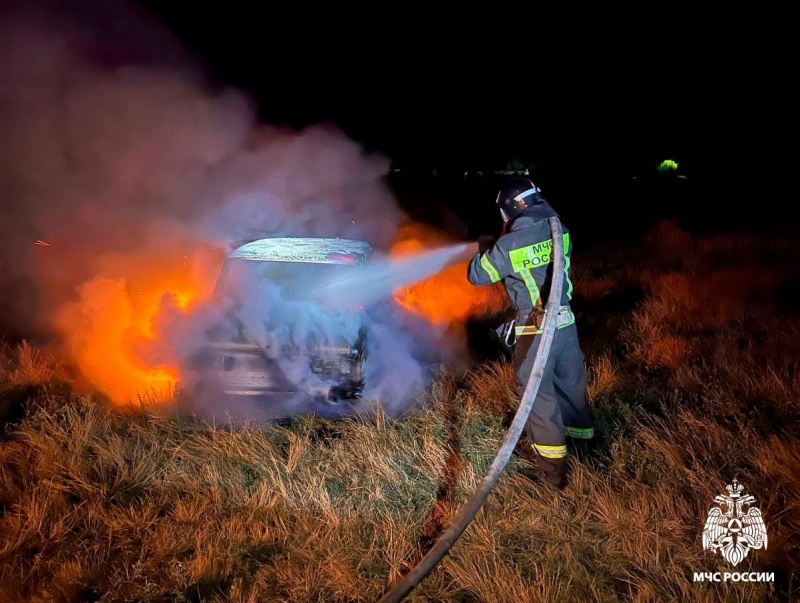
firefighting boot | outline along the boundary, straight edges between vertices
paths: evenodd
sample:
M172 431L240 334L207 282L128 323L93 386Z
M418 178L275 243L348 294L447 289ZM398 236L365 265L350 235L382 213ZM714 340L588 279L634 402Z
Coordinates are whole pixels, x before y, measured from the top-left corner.
M518 472L538 485L548 485L562 491L567 485L567 465L566 458L554 459L546 459L541 456L538 460L538 465L536 469L520 468Z

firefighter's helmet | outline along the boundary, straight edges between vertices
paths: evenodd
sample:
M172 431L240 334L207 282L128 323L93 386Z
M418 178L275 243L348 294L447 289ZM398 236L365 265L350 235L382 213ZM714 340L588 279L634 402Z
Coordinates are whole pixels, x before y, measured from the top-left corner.
M499 192L496 199L496 205L500 212L503 219L506 223L512 220L516 217L523 211L528 208L544 202L540 194L542 190L534 184L532 180L523 176L518 176L510 179Z

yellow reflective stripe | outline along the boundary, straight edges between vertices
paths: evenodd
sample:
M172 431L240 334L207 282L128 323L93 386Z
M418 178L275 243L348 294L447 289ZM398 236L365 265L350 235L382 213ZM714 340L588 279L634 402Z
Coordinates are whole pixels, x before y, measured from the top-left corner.
M491 263L485 254L481 256L480 264L485 271L486 271L490 278L491 282L497 282L501 279L495 267Z
M529 269L525 268L520 271L521 276L522 276L530 295L533 306L540 306L541 302L539 289L532 274Z
M565 427L566 434L572 438L589 439L593 438L594 434L594 428L583 428Z
M564 272L567 285L567 290L566 292L567 298L571 300L573 289L573 285L569 276L571 262L569 254L570 238L570 233L564 233L563 238L563 247L565 262Z
M533 444L534 449L542 456L548 458L563 458L567 456L567 445L553 446L549 446L543 445Z
M559 313L558 317L557 328L562 329L572 325L575 323L574 313L570 310L566 310L567 313L565 318L565 310ZM529 325L515 326L515 335L521 336L528 335L537 335L543 332L542 328L537 329L535 326Z
M565 254L565 266L564 270L565 274L565 277L568 287L566 294L568 299L570 300L572 299L573 285L571 280L569 276L570 270L571 261L569 256Z

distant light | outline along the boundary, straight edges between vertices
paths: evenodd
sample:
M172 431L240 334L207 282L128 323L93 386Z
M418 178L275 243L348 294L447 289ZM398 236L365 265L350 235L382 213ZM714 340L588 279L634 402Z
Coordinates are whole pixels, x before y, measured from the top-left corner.
M41 240L37 240L35 243L35 245L42 246L50 246L51 244L45 241Z
M658 168L657 168L659 172L674 172L678 170L678 165L675 161L670 159L666 159L659 164Z

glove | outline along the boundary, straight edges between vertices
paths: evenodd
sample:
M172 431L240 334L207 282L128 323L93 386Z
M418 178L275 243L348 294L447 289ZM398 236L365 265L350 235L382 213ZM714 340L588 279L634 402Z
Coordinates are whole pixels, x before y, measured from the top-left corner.
M496 241L496 237L492 235L481 235L478 240L478 245L479 253L483 253L487 251L492 248Z

